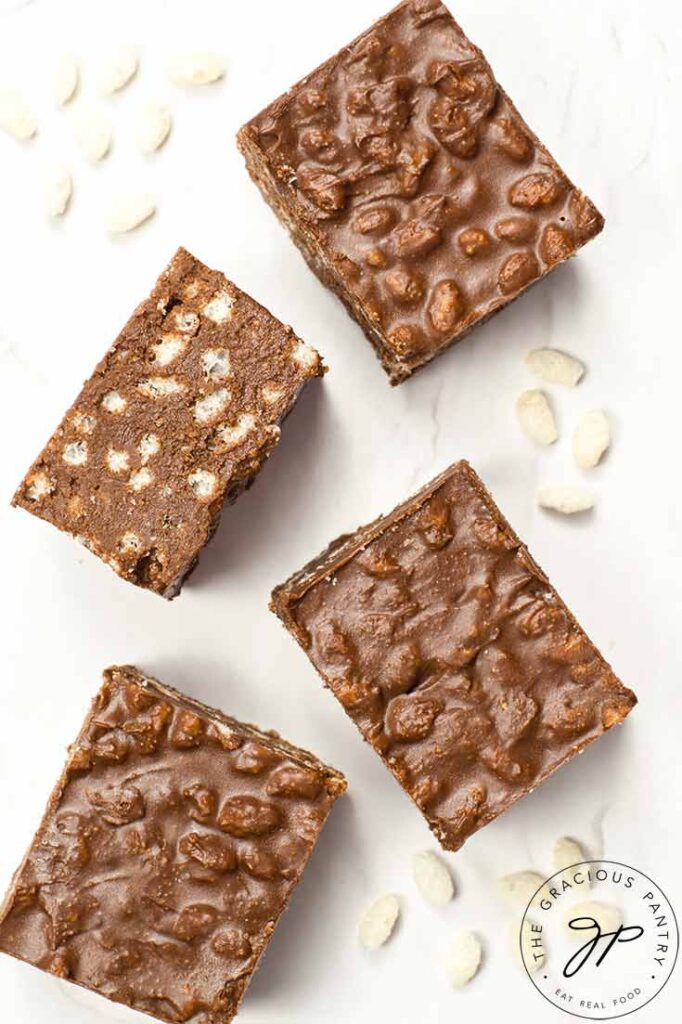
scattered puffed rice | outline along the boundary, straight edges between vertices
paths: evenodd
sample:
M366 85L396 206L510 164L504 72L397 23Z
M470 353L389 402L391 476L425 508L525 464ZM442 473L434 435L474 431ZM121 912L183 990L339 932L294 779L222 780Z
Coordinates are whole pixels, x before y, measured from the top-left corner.
M80 71L78 63L72 55L65 55L60 58L55 71L54 82L54 95L58 106L64 107L72 100L78 88Z
M171 130L171 115L167 107L161 103L151 102L139 111L135 131L135 136L138 147L145 154L151 154L160 148L165 142Z
M462 932L454 941L447 956L446 965L446 970L450 981L453 986L459 988L467 984L476 974L480 966L482 958L482 946L476 935L471 932Z
M571 928L568 923L579 918L591 918L595 920L603 934L615 932L622 925L622 913L619 908L613 905L595 901L577 904L568 908L563 914L563 923L569 935L586 940L589 936L590 929L587 921L580 922L587 927Z
M544 879L537 872L529 871L521 871L501 877L497 882L497 893L511 905L525 908L530 902L539 888L544 884Z
M543 941L542 927L525 916L522 923L511 922L509 928L509 938L512 955L516 962L525 966L529 973L533 973L545 963L546 953Z
M577 841L569 837L561 837L556 842L554 846L553 857L554 871L558 872L577 864L584 862L585 858L584 852Z
M45 191L45 205L46 211L50 217L55 218L61 217L68 207L72 194L72 179L70 173L64 169L57 169L52 171L47 180Z
M358 938L361 945L367 949L375 949L382 945L390 938L400 913L400 905L397 897L391 893L379 898L370 906L361 919L358 930Z
M37 133L37 123L32 113L21 96L11 91L0 91L0 127L19 141L25 141L30 139Z
M152 217L156 211L156 205L154 199L147 194L130 192L121 194L115 198L110 207L106 220L107 231L112 234L121 234L133 230Z
M70 173L62 168L51 172L46 184L45 195L45 206L48 216L52 218L59 218L65 213L70 201L72 193L72 179Z
M197 52L176 55L169 64L169 73L172 80L178 84L200 85L211 84L221 79L225 73L225 65L223 59L214 53L202 52Z
M579 421L574 434L572 445L573 453L576 463L583 469L594 468L611 445L611 433L609 420L604 412L600 410L593 410L583 414Z
M450 902L454 894L454 887L452 877L446 865L440 858L430 851L424 851L416 854L413 859L413 873L418 890L424 899L435 906L443 906Z
M99 86L101 94L106 96L114 94L124 88L136 75L138 68L138 59L136 51L132 47L124 46L108 58L103 67L99 79Z
M551 485L540 488L537 496L539 505L543 508L569 515L584 512L593 508L594 501L591 493L587 490L577 486Z
M567 387L574 387L579 383L585 371L584 365L576 358L561 351L550 348L541 348L529 351L524 360L525 364L532 373L547 383L554 384L561 384Z
M554 415L546 395L538 389L532 389L524 392L518 399L516 405L518 418L523 431L530 440L542 445L550 445L557 440L558 434Z
M111 129L107 119L100 111L87 111L80 114L76 121L75 130L76 141L81 151L88 161L96 163L103 159L108 153L111 147L112 137Z

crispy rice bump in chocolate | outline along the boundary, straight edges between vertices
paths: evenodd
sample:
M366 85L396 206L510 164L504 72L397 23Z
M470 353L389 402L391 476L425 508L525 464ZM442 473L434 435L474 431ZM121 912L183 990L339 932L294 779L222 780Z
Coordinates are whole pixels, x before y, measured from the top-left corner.
M499 84L481 51L470 42L439 0L407 0L247 123L237 135L249 172L317 275L340 297L366 334L394 385L511 301L602 230L604 220L590 200L575 187L521 117Z
M340 540L274 592L271 604L358 728L419 807L444 849L456 850L470 836L627 715L637 700L619 681L499 511L480 479L466 462L459 462L390 514Z
M76 537L125 579L168 598L175 597L217 527L224 504L234 501L253 481L280 438L280 424L290 412L304 384L326 371L319 354L224 276L180 249L102 360L16 492L13 502Z
M185 696L129 667L109 669L47 807L43 820L0 910L0 950L163 1021L226 1024L231 1021L277 923L303 871L333 803L347 788L343 776L276 735L238 722Z

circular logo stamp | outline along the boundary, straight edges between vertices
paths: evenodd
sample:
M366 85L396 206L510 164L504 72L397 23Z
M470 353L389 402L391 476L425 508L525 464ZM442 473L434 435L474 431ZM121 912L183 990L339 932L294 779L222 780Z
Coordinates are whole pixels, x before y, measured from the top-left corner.
M678 925L672 906L659 886L641 871L619 862L602 860L581 862L554 874L538 889L525 910L519 936L521 955L527 973L534 986L550 1002L573 1016L593 1020L609 1020L632 1013L650 1002L666 984L675 966L679 943Z

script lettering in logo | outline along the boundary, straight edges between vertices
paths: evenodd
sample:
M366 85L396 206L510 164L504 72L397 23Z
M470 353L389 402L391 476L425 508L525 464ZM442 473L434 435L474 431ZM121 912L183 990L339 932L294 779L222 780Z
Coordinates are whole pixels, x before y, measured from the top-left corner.
M679 943L678 925L673 909L660 887L641 871L615 861L586 861L567 868L550 877L536 892L526 908L519 935L521 954L528 976L537 989L549 1002L574 1016L592 1020L607 1020L633 1013L651 1001L666 984L675 966Z

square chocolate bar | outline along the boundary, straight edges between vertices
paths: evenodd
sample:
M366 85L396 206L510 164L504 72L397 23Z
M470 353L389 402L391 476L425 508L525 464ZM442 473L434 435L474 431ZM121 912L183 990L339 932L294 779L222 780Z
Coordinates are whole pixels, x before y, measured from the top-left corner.
M502 515L471 466L460 461L389 515L339 540L273 593L272 606L361 732L421 810L444 849L455 850L469 837L631 712L636 696L621 684Z
M304 384L326 372L319 354L234 284L181 248L158 280L150 297L139 305L114 344L102 360L17 490L13 502L76 537L125 579L170 599L175 596L217 527L224 503L234 501L253 481L280 438L280 424L292 408Z
M272 733L233 720L128 667L109 669L49 802L43 821L0 909L0 949L35 966L164 1021L224 1024L231 1021L278 921L304 869L334 801L347 788L344 777Z
M472 44L439 0L407 0L242 127L237 138L250 173L316 274L341 298L374 347L393 384L398 383L506 305L602 230L603 218L588 198L578 191L530 129L496 80L482 52Z

